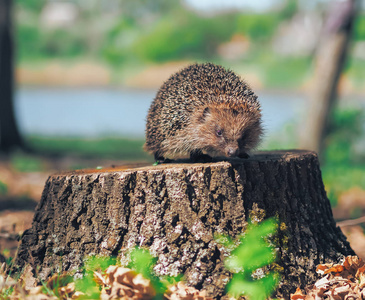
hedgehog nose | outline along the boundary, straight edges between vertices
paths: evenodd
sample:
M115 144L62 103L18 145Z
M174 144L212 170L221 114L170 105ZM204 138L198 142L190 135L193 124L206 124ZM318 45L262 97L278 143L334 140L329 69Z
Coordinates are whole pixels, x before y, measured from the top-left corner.
M227 154L229 157L233 157L237 156L237 150L239 149L233 148L228 148L227 153Z

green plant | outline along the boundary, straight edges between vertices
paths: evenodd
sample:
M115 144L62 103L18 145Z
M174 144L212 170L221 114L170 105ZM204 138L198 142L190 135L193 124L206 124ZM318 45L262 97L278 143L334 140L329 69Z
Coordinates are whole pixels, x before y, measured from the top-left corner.
M168 286L172 284L176 283L181 280L181 276L174 277L170 276L165 276L159 277L154 274L153 267L155 266L157 259L150 254L148 250L136 247L136 248L132 250L131 255L131 261L128 267L143 275L143 277L150 280L156 292L156 297L153 299L163 299L163 295L166 291Z
M13 262L13 257L11 257L11 254L9 249L5 248L4 248L1 253L4 258L5 258L5 262L7 267L11 267ZM10 277L10 274L9 275Z
M263 300L270 296L275 289L279 281L279 275L269 270L268 265L274 263L276 256L273 245L268 241L268 237L272 236L276 231L278 225L276 220L272 218L264 221L258 224L250 224L245 233L240 239L240 244L232 252L230 256L226 259L225 264L227 269L234 273L230 281L227 286L227 292L234 297L238 297L242 295L248 296L251 300ZM232 242L228 243L232 247Z
M3 287L0 292L0 300L5 300L12 299L9 297L13 294L14 290L14 286L9 286L11 287Z
M94 271L102 271L106 270L108 266L116 264L116 257L111 257L96 255L98 256L93 256L87 257L84 261L83 272L83 277L75 280L75 284L76 290L83 292L85 295L85 299L100 299L100 289L99 285L95 282L94 277Z
M54 296L58 298L62 298L59 296L61 296L59 292L60 287L63 287L72 282L73 280L72 276L69 275L65 273L63 274L58 274L56 273L47 280L47 282L41 281L42 287L42 292L47 295L52 296Z

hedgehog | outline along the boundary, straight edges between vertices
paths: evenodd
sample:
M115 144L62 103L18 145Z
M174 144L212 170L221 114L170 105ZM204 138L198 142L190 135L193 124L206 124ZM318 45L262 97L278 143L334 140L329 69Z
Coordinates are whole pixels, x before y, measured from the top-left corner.
M174 74L160 87L148 111L146 129L146 142L144 146L144 150L154 155L155 161L162 162L181 157L190 156L191 161L210 160L214 157L221 156L230 158L234 157L245 158L249 157L248 153L258 145L263 132L261 118L261 108L257 97L247 83L232 71L212 63L204 63L202 64L193 64Z

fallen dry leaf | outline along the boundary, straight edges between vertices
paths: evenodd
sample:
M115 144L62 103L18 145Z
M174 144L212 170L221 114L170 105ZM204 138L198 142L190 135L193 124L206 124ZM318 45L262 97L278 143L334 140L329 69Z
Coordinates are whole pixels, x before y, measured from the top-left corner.
M360 299L365 300L365 264L362 259L356 256L347 256L342 264L322 264L317 266L317 273L325 276L318 280L312 285L306 287L303 294L302 290L297 289L296 293L292 294L290 298L292 300L317 300L321 299L336 300L343 300Z
M24 289L29 291L31 289L37 286L37 280L34 276L32 271L33 269L30 264L27 264L23 270L23 271L20 277L20 283L21 285Z
M357 270L355 277L359 279L359 285L360 289L363 289L365 286L365 266L363 266Z
M178 282L178 283L170 287L164 296L165 299L174 300L209 300L214 298L208 297L206 296L206 292L204 291L200 291L192 287L190 287L186 286L183 282Z
M320 274L324 274L324 270L325 271L331 267L332 267L333 264L319 264L316 269L316 272Z
M300 288L297 288L295 293L290 295L290 299L293 300L304 300L306 299L306 295L303 294Z
M75 290L75 284L76 283L72 282L70 283L69 283L65 286L64 287L60 287L58 290L59 295L63 298L69 298L74 294Z
M151 284L150 280L143 278L143 276L130 269L122 267L114 266L109 266L104 274L106 275L105 280L99 278L99 282L103 283L102 299L119 299L125 297L125 299L151 299L157 294Z
M326 275L326 276L318 280L317 281L314 285L316 288L321 289L319 288L327 289L330 284L329 277L329 275Z
M351 293L351 284L347 283L343 285L341 284L339 284L332 289L331 293L334 298L337 298L341 300L345 298L345 296L346 296Z
M347 271L348 270L352 275L353 273L354 277L358 269L364 266L365 264L362 259L356 256L347 256L343 264Z
M106 286L108 284L107 280L108 279L104 277L101 273L94 271L93 276L94 274L94 280L98 285L102 286Z
M334 265L334 266L324 271L324 274L335 273L336 275L344 271L345 270L344 266L340 265Z

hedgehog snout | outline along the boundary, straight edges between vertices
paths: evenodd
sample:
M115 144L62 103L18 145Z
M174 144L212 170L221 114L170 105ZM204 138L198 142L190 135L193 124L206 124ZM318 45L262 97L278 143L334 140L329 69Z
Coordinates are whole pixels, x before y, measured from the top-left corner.
M237 145L237 147L235 146L229 146L231 147L227 147L226 151L226 155L229 157L236 157L238 155L238 151L239 149Z

